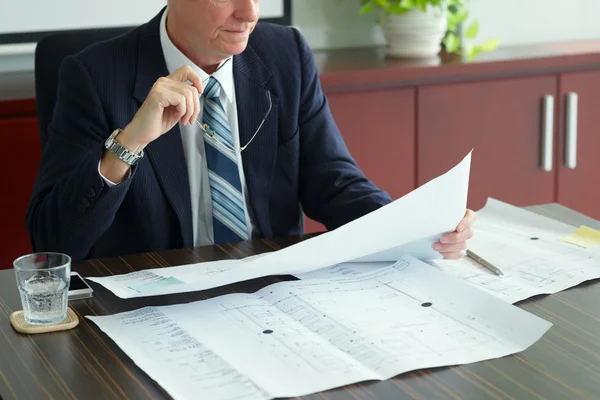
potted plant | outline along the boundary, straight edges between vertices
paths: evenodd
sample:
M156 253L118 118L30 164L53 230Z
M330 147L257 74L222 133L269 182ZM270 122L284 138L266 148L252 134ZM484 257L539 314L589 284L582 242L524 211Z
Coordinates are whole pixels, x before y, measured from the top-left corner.
M464 31L465 40L463 44L459 30L468 17L468 0L360 0L361 7L359 12L361 15L373 12L378 13L378 20L381 25L387 44L386 51L388 55L399 57L424 58L437 56L443 45L448 53L462 54L470 62L482 51L486 52L493 51L499 44L499 39L492 39L478 45L470 41L478 35L479 26L477 20L472 21Z

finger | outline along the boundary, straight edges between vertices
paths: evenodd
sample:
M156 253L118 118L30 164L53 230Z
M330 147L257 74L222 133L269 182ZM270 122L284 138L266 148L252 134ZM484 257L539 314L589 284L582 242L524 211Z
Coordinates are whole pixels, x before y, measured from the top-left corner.
M185 83L171 81L165 85L166 90L178 93L186 97L186 111L184 115L182 115L180 119L182 124L185 125L193 121L192 117L193 117L196 110L194 98L196 91L196 89L189 85Z
M188 76L195 74L195 73L192 68L188 65L184 65L176 70L167 77L171 79L178 82L184 83L189 80Z
M199 92L197 88L194 86L191 87L193 93L192 96L193 96L194 104L194 113L193 113L191 122L194 123L197 121L200 110Z
M457 232L461 232L474 225L474 224L476 220L476 214L473 210L467 209L463 218L459 224L456 229Z
M193 93L190 86L184 83L185 87L183 90L184 94L186 98L186 107L187 105L186 113L182 118L181 120L184 125L190 123L193 115L195 111L194 101L193 97Z
M449 244L463 242L468 240L472 238L474 235L474 231L470 228L466 230L461 232L453 232L445 234L440 238L440 243L445 244Z
M200 112L200 106L199 97L201 93L203 93L204 86L201 78L199 74L191 67L187 67L182 70L183 75L182 75L181 79L186 78L183 82L191 81L191 85L186 84L187 87L191 88L193 97L194 112L193 112L189 122L194 123L197 119Z
M203 92L203 86L201 76L191 67L187 65L178 69L170 75L168 77L175 83L184 84L188 87L193 87L193 92L192 103L193 107L189 107L188 110L194 110L187 120L185 117L182 121L184 124L188 122L193 123L196 121L200 111L199 95ZM187 81L191 82L191 85L186 84Z
M191 86L195 88L198 92L198 95L202 93L203 93L204 86L202 82L202 80L199 74L197 74L194 70L190 68L190 72L187 77L187 79L191 82Z
M175 71L170 75L168 77L175 81L179 82L184 83L188 81L197 89L199 93L203 93L203 86L202 81L198 73L190 66L186 65L186 66L181 67Z
M461 243L445 244L436 243L431 247L435 250L441 253L448 253L459 252L467 249L467 242L459 242Z
M444 254L444 259L455 260L462 259L460 258L464 257L464 253L462 252L455 252L451 253L448 253Z
M174 107L177 111L177 119L181 119L182 116L186 114L187 106L187 101L185 96L180 93L173 91L165 91L161 97L161 104L163 108Z

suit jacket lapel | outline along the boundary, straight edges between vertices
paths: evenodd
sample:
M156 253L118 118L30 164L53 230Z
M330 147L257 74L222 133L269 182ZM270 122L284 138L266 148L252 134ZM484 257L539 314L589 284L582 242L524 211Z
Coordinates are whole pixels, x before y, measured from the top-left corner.
M243 168L251 207L257 225L261 235L267 237L271 235L269 208L269 200L271 188L271 177L277 152L278 136L277 124L278 108L278 99L270 92L268 84L271 74L269 70L255 52L249 44L244 52L234 58L233 67L240 140L240 145L244 146L249 142L263 120L269 108L269 96L271 101L271 109L262 127L249 145L242 153Z
M180 223L183 241L183 245L189 247L193 246L193 234L190 193L187 167L185 161L182 142L178 123L172 129L150 144L144 150L152 165L166 197L173 208ZM137 72L133 95L140 103L144 102L153 85L159 77L169 75L166 65L160 42L159 25L163 10L145 26L141 34L138 49L138 59ZM150 192L148 196L154 196Z

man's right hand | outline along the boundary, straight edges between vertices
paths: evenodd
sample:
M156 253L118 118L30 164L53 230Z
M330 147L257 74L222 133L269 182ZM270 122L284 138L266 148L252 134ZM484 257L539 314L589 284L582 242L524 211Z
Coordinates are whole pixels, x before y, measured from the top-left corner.
M118 136L121 144L131 150L141 149L171 129L179 121L184 125L194 123L200 111L199 96L203 92L203 87L200 76L189 66L183 66L168 76L159 78L153 86L144 102L129 125ZM186 83L189 79L191 85Z
M144 102L132 120L115 139L119 143L130 151L137 153L150 143L174 127L176 123L180 122L184 125L195 122L200 112L199 95L204 91L200 76L190 66L183 66L168 76L159 78L153 86ZM100 164L100 172L107 179L115 183L123 181L130 166L106 150Z

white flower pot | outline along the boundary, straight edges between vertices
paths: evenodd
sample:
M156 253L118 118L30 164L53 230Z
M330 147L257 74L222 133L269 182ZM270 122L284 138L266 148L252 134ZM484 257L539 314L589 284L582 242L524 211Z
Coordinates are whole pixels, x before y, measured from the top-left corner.
M409 58L428 58L436 56L441 51L441 42L447 30L447 12L446 7L433 7L429 6L426 13L419 9L414 9L404 14L397 14L383 15L381 21L382 29L387 43L386 52L387 56Z

